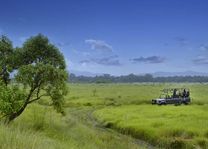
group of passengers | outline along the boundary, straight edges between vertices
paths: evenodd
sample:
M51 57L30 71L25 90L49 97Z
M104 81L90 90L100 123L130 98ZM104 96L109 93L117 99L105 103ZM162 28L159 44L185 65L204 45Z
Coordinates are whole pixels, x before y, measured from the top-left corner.
M172 97L175 98L186 98L190 96L190 94L189 90L183 89L182 93L180 90L175 89L174 88Z

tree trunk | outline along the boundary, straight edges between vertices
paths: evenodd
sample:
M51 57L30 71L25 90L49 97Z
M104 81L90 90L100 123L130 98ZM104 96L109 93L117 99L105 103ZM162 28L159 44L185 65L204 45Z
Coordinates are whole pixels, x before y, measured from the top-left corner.
M29 94L26 100L25 101L24 105L20 108L17 112L9 114L5 121L5 124L8 124L20 115L21 115L23 111L24 111L28 104L28 102L30 99L34 90L36 89L34 88L32 89L31 89Z
M27 105L25 106L24 106L18 111L9 115L6 119L5 122L5 124L9 124L11 122L20 115L22 114L22 113L25 109Z

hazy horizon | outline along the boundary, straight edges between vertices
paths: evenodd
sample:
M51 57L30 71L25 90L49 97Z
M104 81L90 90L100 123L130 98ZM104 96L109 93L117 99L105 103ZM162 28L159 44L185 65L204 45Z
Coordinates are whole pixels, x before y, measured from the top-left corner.
M138 75L143 75L150 74L154 77L160 77L177 76L208 76L208 73L204 72L189 71L177 72L168 72L160 71L149 73L148 72L144 73L128 73L116 74L104 73L106 72L100 73L96 73L96 72L94 73L86 71L81 71L71 70L70 69L69 74L75 74L77 76L90 76L92 77L97 76L101 76L105 74L107 74L113 76L126 76L131 74Z

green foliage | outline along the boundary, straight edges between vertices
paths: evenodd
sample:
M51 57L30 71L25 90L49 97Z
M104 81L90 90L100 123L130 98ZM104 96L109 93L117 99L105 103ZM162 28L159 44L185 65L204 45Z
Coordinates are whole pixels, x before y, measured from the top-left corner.
M0 41L0 55L5 57L0 63L3 67L2 69L8 74L7 77L9 77L9 73L7 65L7 53L12 54L8 56L10 61L15 62L15 64L11 64L16 71L15 80L17 84L15 87L13 83L9 85L11 87L2 86L1 99L2 104L2 108L0 110L4 115L8 116L8 122L13 120L20 115L21 115L27 106L27 105L40 99L44 96L48 96L51 97L52 104L57 112L64 114L63 106L64 102L64 97L67 93L66 82L68 78L68 74L65 69L66 67L64 58L62 54L59 49L49 42L48 38L40 34L30 38L24 43L22 48L17 48L13 51L11 43L6 37L2 37ZM24 94L20 89L22 84L24 88ZM6 82L4 81L7 86L8 81Z
M20 66L23 65L40 63L47 64L49 64L57 68L64 69L65 69L66 66L65 61L63 56L60 52L59 49L49 42L48 38L45 36L41 34L36 35L38 36L34 36L30 38L24 43L22 48L17 48L15 52L16 52L16 55L18 55L19 63Z
M6 116L12 113L14 113L18 111L22 106L24 102L24 100L26 96L24 92L19 88L17 87L19 86L6 86L3 84L1 84L0 87L0 112L1 112L0 114L4 116L6 115Z
M64 99L63 96L67 94L67 90L65 82L67 79L67 72L64 70L57 68L56 68L49 64L47 64L39 63L35 65L33 64L21 66L19 70L15 78L16 78L17 82L22 84L27 88L33 88L35 89L33 93L33 95L35 94L40 97L41 96L50 96L52 100L54 108L59 112L63 112L62 108L64 103ZM40 95L36 94L40 94L40 90L41 90L45 91Z
M12 64L13 62L11 58L12 58L13 53L13 49L12 42L5 36L1 36L0 39L0 80L1 80L7 85L9 82L10 71L11 73L13 69L12 66L13 66Z

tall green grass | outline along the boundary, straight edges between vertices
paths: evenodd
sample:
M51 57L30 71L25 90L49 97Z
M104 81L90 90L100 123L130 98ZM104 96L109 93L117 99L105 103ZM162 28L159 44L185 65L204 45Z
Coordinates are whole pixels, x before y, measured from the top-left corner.
M53 149L109 149L114 149L118 147L122 149L126 149L130 148L137 149L144 148L134 142L134 140L129 137L125 137L124 141L121 137L119 137L114 133L103 130L98 129L92 125L87 125L87 119L84 119L85 117L86 108L71 108L66 110L67 116L63 117L55 112L51 107L46 106L42 106L38 104L35 104L28 107L25 112L12 123L10 125L6 126L2 124L0 126L0 148L5 149L46 149L44 148ZM73 113L76 112L77 114Z
M18 148L25 149L29 148L40 149L50 148L53 149L66 148L66 149L70 146L63 141L62 140L55 137L54 136L58 135L61 133L61 129L59 130L55 130L55 128L58 129L62 127L64 123L62 123L61 116L60 116L54 112L52 112L49 108L41 106L34 104L36 105L29 106L23 114L19 117L12 123L9 125L5 125L1 124L0 127L0 135L1 133L0 142L0 148L16 149ZM49 115L53 113L55 119L53 119ZM56 131L60 133L56 135Z
M23 130L19 127L10 127L12 126L7 127L2 125L0 127L0 132L1 136L0 141L0 148L3 149L18 149L16 148L24 149L28 148L29 149L39 149L50 148L52 149L59 148L59 145L57 145L57 142L51 139L46 137L42 134L40 132L36 132L31 130Z
M114 107L110 107L98 110L94 112L94 115L104 126L116 129L122 133L131 135L137 138L142 139L160 147L167 148L204 148L208 147L208 140L207 136L208 130L208 105L204 105L202 106L198 105L186 106L174 106L170 105L166 106L139 105L138 105L125 105L127 106Z

